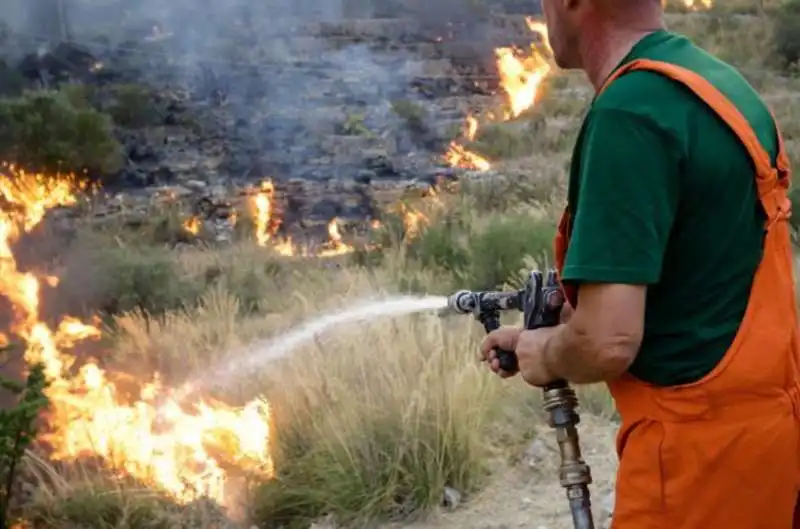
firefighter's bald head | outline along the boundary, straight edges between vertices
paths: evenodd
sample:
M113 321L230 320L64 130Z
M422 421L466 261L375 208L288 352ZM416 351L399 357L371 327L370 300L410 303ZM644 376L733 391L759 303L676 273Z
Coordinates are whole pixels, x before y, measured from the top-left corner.
M643 31L661 24L662 8L661 0L542 0L551 45L558 65L563 68L584 68L583 57L587 48L591 48L591 41L602 40L604 33L631 31Z

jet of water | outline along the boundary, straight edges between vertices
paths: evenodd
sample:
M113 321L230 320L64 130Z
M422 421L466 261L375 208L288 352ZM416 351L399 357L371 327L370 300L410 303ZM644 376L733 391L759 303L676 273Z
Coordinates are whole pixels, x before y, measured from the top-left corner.
M364 303L339 311L320 315L294 329L270 339L256 342L244 348L236 354L232 355L221 364L204 370L207 375L187 382L179 393L179 399L189 394L212 383L218 387L233 384L239 377L271 362L282 358L303 344L328 331L347 324L384 317L397 316L432 310L438 310L447 308L448 298L441 296L400 296Z

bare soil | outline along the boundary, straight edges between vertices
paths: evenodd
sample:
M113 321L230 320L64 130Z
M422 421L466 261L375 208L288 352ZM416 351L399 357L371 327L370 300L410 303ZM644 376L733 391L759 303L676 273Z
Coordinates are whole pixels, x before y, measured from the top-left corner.
M532 441L517 465L497 471L492 483L474 497L467 499L453 511L436 513L424 520L412 524L390 526L384 529L507 529L521 528L536 529L573 529L572 523L564 491L558 483L558 470L559 458L553 431L543 429L540 435ZM613 489L617 464L614 443L617 425L607 420L584 415L580 427L581 443L585 458L592 470L594 482L591 487L594 517L598 528L608 528L613 502Z

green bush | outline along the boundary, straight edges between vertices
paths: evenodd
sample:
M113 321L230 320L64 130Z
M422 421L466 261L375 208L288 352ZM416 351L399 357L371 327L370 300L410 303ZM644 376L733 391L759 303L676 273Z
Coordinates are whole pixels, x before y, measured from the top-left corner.
M6 392L11 393L15 401L13 406L0 409L0 526L9 528L12 524L10 511L20 465L27 449L34 440L36 433L36 423L40 413L49 403L44 393L47 383L43 365L37 364L30 367L25 383L20 383L0 376L0 387ZM10 348L6 347L4 352L8 353Z
M138 128L155 125L164 121L154 100L155 95L146 87L133 84L121 84L110 87L110 91L114 101L109 107L107 111L115 123L122 126L132 128Z
M512 159L531 155L535 150L535 140L538 132L544 123L540 118L529 120L523 127L517 123L488 125L481 128L475 141L471 142L469 147L484 156L491 160Z
M122 150L112 133L111 121L107 116L87 106L82 106L66 91L41 90L26 92L18 97L0 98L0 159L45 171L80 172L84 169L101 174L111 174L120 169L122 161Z
M476 289L490 289L497 288L514 279L524 265L526 257L541 257L550 258L555 227L552 222L536 220L525 213L491 218L482 226L471 225L462 220L446 219L426 229L411 246L411 255L420 260L424 267L435 267L451 272L454 282L463 288Z
M790 224L796 229L800 229L800 188L795 185L790 192L789 197L791 201L792 205L792 210L793 214L790 218Z
M524 266L526 257L539 258L543 256L549 260L552 254L552 243L555 232L555 225L547 220L536 220L524 214L493 218L484 229L469 240L470 261L467 270L467 281L470 289L480 289L495 288L516 278L520 269Z
M169 499L159 495L154 491L143 489L129 491L122 488L105 490L97 487L80 485L56 495L51 494L36 494L27 509L28 521L35 527L58 529L74 528L99 529L103 528L132 529L168 529L176 527L211 527L212 525L193 524L193 520L180 511Z
M800 59L800 0L789 0L782 5L775 13L774 18L774 33L773 35L775 51L785 67L790 68L795 67Z
M96 287L100 290L103 301L102 311L108 314L117 314L133 310L138 310L151 314L160 314L166 311L194 305L205 290L206 284L197 278L189 278L182 275L178 264L168 251L158 247L111 248L98 249L92 257L93 265L98 270Z

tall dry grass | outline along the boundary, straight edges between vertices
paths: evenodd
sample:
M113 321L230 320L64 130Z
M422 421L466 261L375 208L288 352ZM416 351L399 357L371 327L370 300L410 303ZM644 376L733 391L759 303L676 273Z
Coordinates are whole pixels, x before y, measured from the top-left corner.
M344 521L380 515L394 517L440 504L445 486L469 493L487 476L488 463L531 434L532 425L537 423L534 395L520 384L502 384L492 378L476 360L481 328L469 318L444 319L432 313L390 318L336 328L311 339L284 359L261 366L215 390L215 397L237 402L264 393L274 409L274 451L279 477L256 495L252 513L259 522L296 523L331 514ZM314 281L301 276L286 286L294 295L282 298L284 311L264 316L243 316L236 298L219 286L206 295L195 313L173 312L153 323L145 314L127 314L117 318L115 339L117 359L126 364L145 365L177 378L187 369L211 380L216 374L208 368L226 364L226 354L252 341L269 337L280 340L280 333L295 324L320 317L321 312L340 309L393 288L388 279L365 270L322 270Z

